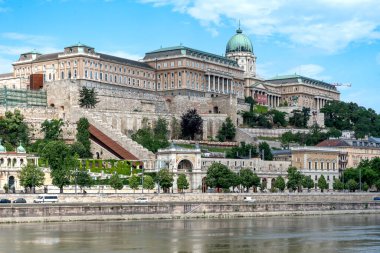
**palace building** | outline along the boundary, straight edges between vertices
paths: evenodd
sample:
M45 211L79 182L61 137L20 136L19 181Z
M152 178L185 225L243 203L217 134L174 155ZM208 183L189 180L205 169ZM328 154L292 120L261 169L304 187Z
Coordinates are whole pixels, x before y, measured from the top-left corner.
M0 79L0 83L4 88L6 83L12 83L11 87L21 88L39 89L43 87L43 83L65 80L87 80L102 83L111 84L121 87L128 87L144 91L150 91L157 94L174 96L181 95L201 97L232 96L237 99L243 101L244 97L250 96L260 104L274 108L286 105L300 107L306 107L318 112L328 101L340 99L340 94L336 87L328 83L299 75L278 76L268 79L259 78L256 72L257 57L254 53L252 43L248 36L239 28L226 45L225 57L184 46L177 46L166 48L162 48L146 53L144 58L140 62L97 52L93 47L80 43L65 47L63 52L44 54L34 51L21 54L18 60L13 63L13 74L6 74ZM39 74L44 77L39 84L35 77ZM25 85L25 80L30 80L30 84Z

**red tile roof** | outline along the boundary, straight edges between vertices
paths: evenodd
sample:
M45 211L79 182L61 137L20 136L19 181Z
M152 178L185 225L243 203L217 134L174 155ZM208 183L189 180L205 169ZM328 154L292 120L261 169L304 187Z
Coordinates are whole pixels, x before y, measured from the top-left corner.
M316 146L321 147L330 147L347 146L351 146L348 143L343 140L337 139L327 139L329 140L325 140L317 144Z

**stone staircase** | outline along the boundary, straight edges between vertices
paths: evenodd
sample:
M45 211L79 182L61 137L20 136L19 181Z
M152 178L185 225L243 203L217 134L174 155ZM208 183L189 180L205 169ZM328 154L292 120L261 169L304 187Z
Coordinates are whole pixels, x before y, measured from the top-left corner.
M91 124L121 146L128 151L141 160L151 160L155 159L155 154L133 140L126 135L122 133L120 129L111 128L113 127L102 120L102 112L93 112L87 111L81 111L82 116L87 118L90 124Z

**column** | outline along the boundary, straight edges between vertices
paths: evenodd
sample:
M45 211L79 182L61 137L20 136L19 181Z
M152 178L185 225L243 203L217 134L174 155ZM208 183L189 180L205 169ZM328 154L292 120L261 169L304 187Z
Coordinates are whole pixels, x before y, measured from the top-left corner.
M212 90L211 89L210 80L211 79L209 74L208 76L208 91Z
M218 93L220 93L220 77L218 77Z
M224 78L220 78L222 79L222 92L224 95L225 91L224 82Z
M226 79L227 93L228 95L230 93L229 86L228 79Z
M230 81L231 89L231 93L234 94L235 88L234 90L233 84L233 80L232 79L228 80Z
M213 79L213 91L214 93L216 89L215 80L216 78L214 74Z

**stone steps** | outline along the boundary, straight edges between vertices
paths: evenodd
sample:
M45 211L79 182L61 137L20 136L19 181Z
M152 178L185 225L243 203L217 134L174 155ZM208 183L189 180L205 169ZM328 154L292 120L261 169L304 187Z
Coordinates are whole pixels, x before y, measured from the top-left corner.
M145 148L124 134L118 129L112 128L112 126L103 120L108 115L104 115L100 112L96 112L82 111L83 116L87 118L89 122L109 137L131 153L135 156L141 160L147 160L154 159L155 155L150 151Z

